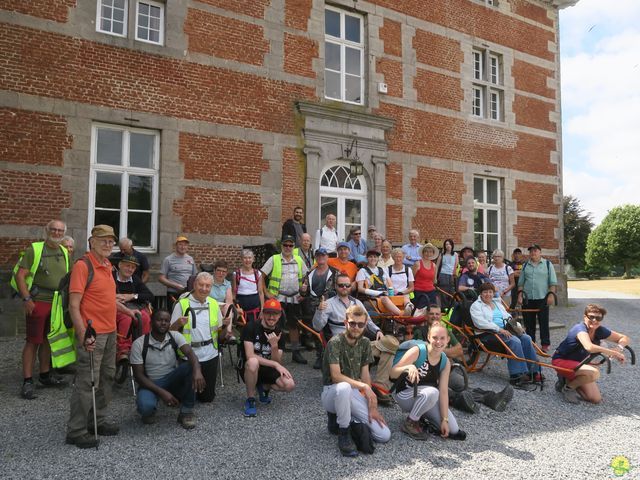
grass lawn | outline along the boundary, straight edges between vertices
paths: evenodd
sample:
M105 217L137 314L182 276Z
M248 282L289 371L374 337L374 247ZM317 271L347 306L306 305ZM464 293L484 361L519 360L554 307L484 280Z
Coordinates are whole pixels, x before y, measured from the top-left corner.
M584 281L568 281L568 287L579 290L596 290L617 292L640 295L640 278L624 280L617 278L613 278L611 279Z

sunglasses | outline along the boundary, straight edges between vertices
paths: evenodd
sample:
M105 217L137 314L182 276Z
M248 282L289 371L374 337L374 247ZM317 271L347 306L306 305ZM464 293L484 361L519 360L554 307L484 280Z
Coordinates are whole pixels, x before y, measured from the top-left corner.
M347 288L351 287L351 284L349 283L339 283L338 282L337 287L342 288Z
M283 246L282 244L283 248L292 248L295 246L292 244L283 244Z
M366 323L364 322L360 322L350 321L348 322L347 322L349 327L354 328L358 327L356 328L363 329L366 325Z
M599 322L603 320L603 316L593 315L586 315L588 319L592 321L596 321Z

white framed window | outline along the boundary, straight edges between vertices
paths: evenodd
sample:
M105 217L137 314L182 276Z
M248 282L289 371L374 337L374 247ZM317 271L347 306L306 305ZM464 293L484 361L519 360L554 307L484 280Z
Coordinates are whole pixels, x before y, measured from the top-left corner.
M472 116L499 121L504 121L504 108L503 67L502 56L486 49L475 49L472 51L473 71L472 100Z
M134 245L142 251L153 252L157 251L158 196L160 135L158 131L101 124L93 124L92 129L88 216L88 231L96 224L106 224L113 227L118 237L127 236L133 240Z
M136 3L136 20L135 39L144 42L161 45L164 43L164 15L165 5L149 0L138 0Z
M327 6L325 12L325 98L360 105L364 105L364 16Z
M483 249L490 252L497 248L500 248L500 234L501 200L500 183L498 179L487 177L474 177L474 249Z
M123 37L127 36L127 24L128 0L98 0L96 12L96 30L100 32Z
M350 173L349 165L337 164L326 169L321 176L320 185L320 218L322 223L327 214L334 214L337 220L336 227L339 239L344 239L352 227L356 226L366 232L367 224L367 186L364 176L353 177Z

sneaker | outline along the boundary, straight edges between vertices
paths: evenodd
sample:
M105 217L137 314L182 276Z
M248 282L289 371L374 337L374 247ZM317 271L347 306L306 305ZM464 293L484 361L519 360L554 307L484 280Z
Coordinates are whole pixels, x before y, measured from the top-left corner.
M256 401L254 397L250 397L246 399L245 403L244 416L247 417L256 417L257 414Z
M61 378L56 376L49 372L43 376L42 373L39 377L39 381L43 386L48 387L63 387L67 385L67 382Z
M414 421L407 417L401 426L401 430L409 436L415 440L419 440L423 441L428 438L428 434L424 430L421 425L419 421Z
M566 380L565 377L559 376L558 375L558 379L555 384L555 390L558 392L562 392L562 391L566 384Z
M269 396L269 390L265 390L263 385L262 384L258 384L257 386L257 390L259 394L259 399L260 403L264 405L268 405L270 404L272 400Z
M575 389L572 389L565 385L562 390L563 396L565 400L566 401L573 404L578 404L580 400L580 397L578 393Z
M114 423L105 422L98 425L97 431L98 435L103 436L116 436L119 432L119 426ZM90 422L88 426L87 430L89 434L93 434L94 430L93 421Z
M195 428L196 424L195 414L191 413L180 413L177 419L177 421L183 428L188 430L191 429Z
M293 362L300 364L306 365L308 362L302 355L299 350L293 350L292 353L292 358Z
M355 444L351 436L350 429L348 428L339 428L338 437L338 446L340 451L343 456L348 457L354 457L358 456L358 452Z
M66 444L74 445L81 449L92 448L97 448L99 441L95 437L95 436L88 433L73 437L67 435L65 441Z
M327 428L330 434L334 435L338 435L339 433L339 426L337 422L337 414L329 412L327 412Z
M544 345L541 345L541 349L544 353L548 353L550 349L550 345L546 344L542 344Z
M457 430L459 431L454 434L449 434L448 438L452 440L457 440L462 441L466 440L467 434L466 436L466 432L462 430Z
M21 389L21 394L22 398L30 400L37 398L37 396L35 393L35 386L33 382L32 381L28 381L24 383Z

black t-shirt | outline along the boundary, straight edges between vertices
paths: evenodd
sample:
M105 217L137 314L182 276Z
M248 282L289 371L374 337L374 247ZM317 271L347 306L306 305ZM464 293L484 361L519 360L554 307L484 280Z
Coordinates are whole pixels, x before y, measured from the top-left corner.
M244 342L251 342L253 345L255 355L268 359L271 359L271 346L267 339L264 327L260 321L250 321L244 328L241 335L241 344L239 349L239 353L246 361L246 356L244 348ZM283 334L278 342L278 348L283 351L285 347L285 338ZM267 331L267 333L275 332L276 334L280 334L281 330L279 326L278 326L272 331Z

